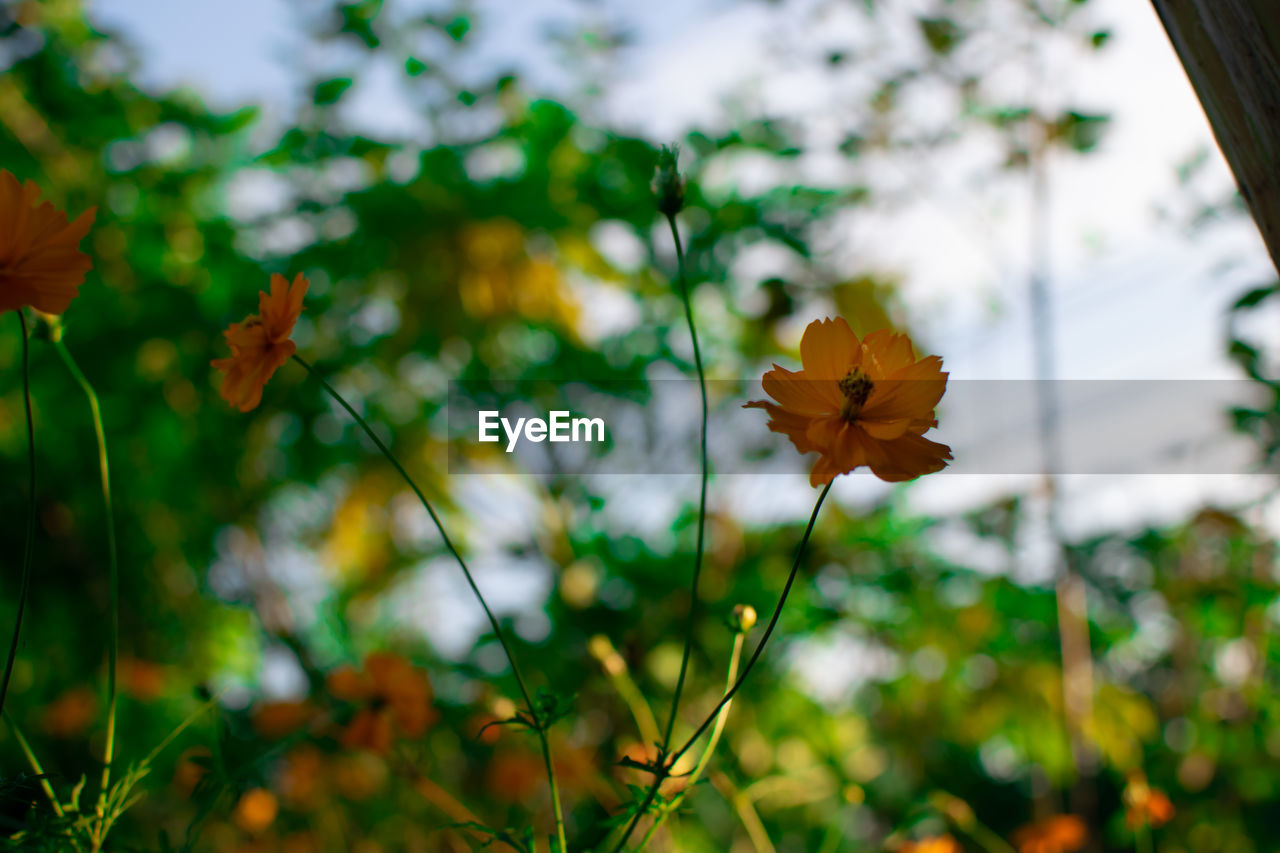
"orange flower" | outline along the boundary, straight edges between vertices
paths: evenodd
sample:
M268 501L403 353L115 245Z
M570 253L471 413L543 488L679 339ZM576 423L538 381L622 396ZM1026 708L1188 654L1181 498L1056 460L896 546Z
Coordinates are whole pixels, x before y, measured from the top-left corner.
M314 709L309 702L302 700L295 701L281 701L264 703L256 707L251 714L251 720L254 730L261 736L272 739L280 738L290 735L306 726L314 717Z
M526 803L533 799L542 786L545 772L543 762L535 755L525 752L506 751L494 755L486 769L486 789L492 796L504 802L515 803Z
M65 691L45 707L42 722L45 732L54 737L61 738L78 738L92 724L97 712L97 699L94 691L87 687L74 687Z
M232 813L232 821L243 831L253 836L266 830L274 821L278 812L278 801L270 791L260 788L247 790L240 798Z
M1130 774L1123 796L1126 809L1126 820L1132 830L1144 825L1153 828L1157 828L1169 822L1175 814L1174 806L1166 794L1158 789L1150 788L1145 776L1141 771L1135 771Z
M907 841L898 848L898 853L963 853L963 849L953 836L947 834L940 836L926 838L918 841Z
M941 359L935 356L917 359L909 337L886 330L875 331L860 341L843 317L812 322L805 330L800 346L803 369L794 373L776 365L763 376L763 389L778 402L752 401L745 406L765 409L770 416L769 429L786 434L801 453L815 451L821 454L809 477L813 486L828 484L835 476L865 465L878 477L894 483L941 470L951 458L950 447L921 437L936 424L934 409L945 390L948 373L940 371Z
M300 272L291 284L280 274L271 275L271 293L259 292L259 313L248 317L242 323L232 323L223 334L232 352L232 357L212 360L212 366L226 374L221 387L221 397L244 413L260 404L263 389L275 371L296 352L296 344L289 338L303 308L302 302L310 283Z
M1086 844L1088 833L1083 820L1073 815L1056 815L1022 827L1013 834L1012 840L1020 853L1071 853L1082 848Z
M0 313L29 306L48 314L60 314L66 310L92 266L92 261L79 250L79 243L87 235L96 215L96 208L91 208L70 224L66 215L48 202L37 204L41 189L31 180L21 185L15 176L6 170L0 170Z
M402 658L388 653L373 653L366 659L363 673L347 667L331 673L328 679L328 690L337 698L362 705L341 735L341 743L348 748L365 748L384 755L389 751L397 734L410 738L421 737L437 716L432 704L433 694L426 674Z

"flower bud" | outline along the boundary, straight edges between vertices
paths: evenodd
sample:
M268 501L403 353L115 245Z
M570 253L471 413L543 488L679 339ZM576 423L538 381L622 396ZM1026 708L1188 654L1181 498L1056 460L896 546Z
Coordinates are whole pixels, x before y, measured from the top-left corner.
M677 165L679 150L677 145L663 146L658 158L657 173L653 183L653 189L657 199L658 211L671 218L681 211L684 205L685 182L678 172Z
M36 318L40 321L35 330L36 336L54 343L61 341L63 331L62 321L59 315L42 312L37 309L33 309Z
M731 624L735 631L742 633L748 632L757 622L757 614L754 608L749 605L739 604L734 607L732 613Z

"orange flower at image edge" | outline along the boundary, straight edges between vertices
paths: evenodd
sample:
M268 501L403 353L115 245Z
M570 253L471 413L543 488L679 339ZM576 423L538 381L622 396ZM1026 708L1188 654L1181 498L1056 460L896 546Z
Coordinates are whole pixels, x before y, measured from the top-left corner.
M438 716L432 705L433 693L426 674L404 659L390 653L372 653L366 660L363 673L347 667L330 674L327 684L330 693L338 699L359 704L358 710L342 732L341 741L345 748L366 749L385 755L390 750L397 735L410 738L421 737Z
M1056 815L1025 826L1014 832L1012 840L1019 853L1072 853L1082 848L1088 840L1088 833L1083 820L1073 815Z
M951 458L950 447L922 437L924 432L937 425L933 411L945 390L948 373L941 371L941 359L935 356L917 359L909 337L886 330L875 331L860 341L846 321L840 317L813 322L805 329L800 346L803 370L793 372L776 365L763 376L763 389L778 402L752 401L745 406L765 409L770 416L769 429L786 434L800 453L817 452L821 454L809 477L813 486L829 484L835 476L867 465L877 477L890 482L906 481L943 469Z
M310 283L300 272L291 284L280 274L272 274L270 293L259 292L259 312L238 323L233 323L223 334L232 352L232 357L212 360L212 367L225 373L220 394L229 404L243 412L250 411L260 403L264 387L271 377L296 351L296 346L290 337L303 308L302 303Z
M91 208L70 224L66 215L48 202L37 204L40 188L32 180L22 184L8 171L0 170L0 309L0 313L29 306L47 314L62 314L77 294L86 274L92 267L92 260L79 250L79 243L87 234L96 216L96 208Z

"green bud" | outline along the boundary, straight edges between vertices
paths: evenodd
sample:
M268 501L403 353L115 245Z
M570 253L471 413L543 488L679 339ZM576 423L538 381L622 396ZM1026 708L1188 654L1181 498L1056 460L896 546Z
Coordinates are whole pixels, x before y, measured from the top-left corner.
M673 217L683 209L684 203L685 182L679 173L677 164L679 153L678 145L663 146L658 158L657 173L652 186L657 199L658 211L669 217Z

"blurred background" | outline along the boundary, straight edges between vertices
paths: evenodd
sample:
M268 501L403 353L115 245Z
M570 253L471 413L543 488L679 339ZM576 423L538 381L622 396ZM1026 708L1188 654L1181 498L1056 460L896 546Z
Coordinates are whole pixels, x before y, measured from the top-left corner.
M657 738L679 667L697 514L697 475L530 476L492 446L470 460L484 475L460 475L445 465L450 381L577 382L606 394L694 375L671 241L649 190L659 146L678 141L690 185L681 223L709 377L754 380L774 361L794 368L806 323L839 312L861 333L895 324L962 380L1196 380L1254 388L1254 405L1107 403L1137 434L1185 416L1195 453L1235 447L1232 465L1180 475L1154 464L1123 476L1081 475L1053 462L1057 413L1021 424L1049 474L946 473L892 489L866 474L840 478L816 528L808 562L768 653L738 698L709 773L649 849L697 851L877 851L950 831L967 850L1000 850L1019 826L1060 813L1080 816L1092 851L1134 849L1125 793L1141 775L1173 803L1149 850L1246 852L1279 846L1280 734L1269 635L1278 627L1274 458L1280 451L1273 270L1154 12L1126 0L497 0L466 2L279 0L0 1L0 163L73 215L97 205L90 275L65 319L65 341L99 391L113 463L122 566L121 762L141 757L214 692L219 701L159 757L111 850L421 851L474 849L460 820L548 834L552 818L536 739L512 727L483 728L515 711L515 682L482 614L420 505L355 425L294 365L285 365L247 416L225 406L209 363L274 271L311 279L298 347L389 439L461 543L533 681L572 702L552 736L573 849L594 849L645 774L616 764ZM35 343L32 363L40 472L36 576L7 710L28 735L59 792L96 775L103 748L108 589L93 432L82 395L48 346ZM771 611L815 495L803 473L712 478L700 619L677 737L688 735L720 696L734 636L724 622L737 603ZM412 663L421 718L390 749L360 749L347 735L363 701L382 713L377 685L355 699L342 685L373 653ZM25 481L18 329L0 329L0 463L6 483ZM0 492L3 624L12 624L27 494ZM47 804L19 783L0 802L5 832L39 821ZM0 734L4 777L27 767L8 729Z

